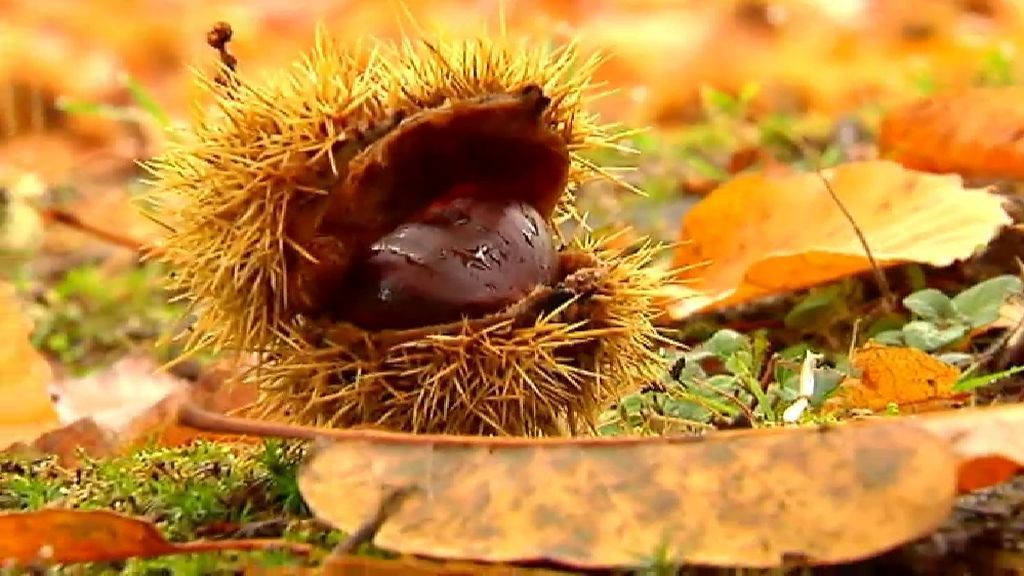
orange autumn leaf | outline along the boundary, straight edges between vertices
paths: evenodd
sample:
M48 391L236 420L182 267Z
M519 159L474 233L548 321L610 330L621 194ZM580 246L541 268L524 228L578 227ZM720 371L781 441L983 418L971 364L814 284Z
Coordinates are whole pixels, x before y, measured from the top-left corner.
M28 564L43 561L61 564L121 560L132 558L144 558L175 554L188 554L219 551L243 551L280 549L306 555L310 549L308 545L277 540L226 540L173 543L167 541L155 526L144 520L109 511L61 509L54 508L28 512L14 512L0 513L0 563Z
M32 324L23 314L13 286L0 280L0 364L0 450L14 443L30 440L43 433L59 426L58 414L53 407L48 389L52 374L48 363L32 346L29 340Z
M954 172L967 177L1024 179L1024 113L1019 104L1024 97L1024 86L1008 87L982 87L924 98L889 111L881 123L879 141L881 155L911 168L934 172Z
M636 567L660 553L666 562L736 567L774 567L797 557L809 564L832 564L868 557L933 531L947 516L955 493L955 460L946 442L901 420L827 429L798 428L714 433L696 443L690 438L584 438L548 440L413 435L364 431L336 431L337 442L320 447L299 473L299 486L306 502L319 518L349 533L375 516L392 489L409 489L408 496L387 520L374 540L379 547L406 554L490 562L545 561L576 568Z
M822 175L858 225L880 267L913 261L942 267L967 258L989 242L1010 220L999 197L981 189L965 189L959 176L915 172L890 161L851 162L819 173L800 172L742 174L704 197L683 219L680 244L673 261L692 295L670 305L668 314L677 319L702 310L721 308L765 296L791 292L870 270L871 265L857 234L822 182Z
M960 370L916 348L885 346L870 342L853 353L851 364L859 372L859 376L846 378L841 384L836 397L837 403L846 408L859 408L882 412L890 403L895 404L904 412L922 412L948 407L955 401L964 399L969 395L952 390L961 375Z

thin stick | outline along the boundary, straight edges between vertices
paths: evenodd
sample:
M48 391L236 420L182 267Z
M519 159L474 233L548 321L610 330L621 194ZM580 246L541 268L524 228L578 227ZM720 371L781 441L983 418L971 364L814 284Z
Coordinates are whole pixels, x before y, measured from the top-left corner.
M339 436L328 429L322 429L305 426L299 426L227 416L208 411L190 402L186 402L179 410L177 414L177 423L182 426L188 427L207 432L229 435L316 441Z
M380 504L374 514L334 548L330 556L338 557L356 553L361 545L372 542L386 520L396 514L404 503L417 489L412 486L403 486L390 489L383 497Z
M133 250L141 255L150 255L158 252L158 248L146 244L139 240L113 231L107 230L85 221L73 213L57 208L44 208L40 212L41 217L47 222L58 223L95 237L112 244Z
M886 312L892 312L895 299L885 276L878 264L869 245L865 236L857 223L835 192L828 180L824 175L820 167L817 172L830 196L839 208L852 227L868 258L883 297L883 305Z

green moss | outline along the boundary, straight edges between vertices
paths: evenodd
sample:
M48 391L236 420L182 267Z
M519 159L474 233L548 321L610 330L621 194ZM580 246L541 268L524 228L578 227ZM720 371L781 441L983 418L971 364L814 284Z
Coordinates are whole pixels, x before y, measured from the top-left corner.
M268 537L308 543L325 552L340 540L341 534L313 520L297 489L296 470L304 451L301 445L269 440L255 447L200 441L183 448L145 448L123 456L107 459L88 459L76 470L63 469L53 457L33 458L0 456L0 510L35 510L46 506L111 510L151 520L169 540L182 542L207 537L235 538ZM274 566L304 561L284 552L238 553L187 555L80 566L68 573L105 574L206 574L229 573L246 565ZM209 532L220 527L213 536Z
M144 264L118 273L107 273L94 265L72 268L50 286L24 279L18 287L28 305L27 311L34 324L32 343L39 350L55 358L73 374L80 374L107 365L134 349L152 352L154 343L182 318L182 306L169 302L168 294L162 289L164 270L156 264ZM160 356L169 356L169 350L156 350Z

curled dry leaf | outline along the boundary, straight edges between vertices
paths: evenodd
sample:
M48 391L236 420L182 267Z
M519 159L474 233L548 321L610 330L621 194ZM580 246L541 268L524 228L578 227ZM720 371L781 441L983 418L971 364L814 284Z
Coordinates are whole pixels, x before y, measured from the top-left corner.
M109 511L97 510L46 509L32 512L10 512L0 514L0 562L12 562L16 565L42 562L62 564L121 560L132 558L219 551L244 551L280 549L299 554L309 554L308 545L277 540L224 540L169 543L152 524L143 520Z
M543 440L415 436L365 432L320 449L301 471L298 485L316 516L349 533L377 511L382 495L402 486L414 490L377 534L376 545L403 553L494 562L546 560L575 567L641 566L660 553L669 562L732 566L771 567L796 557L810 564L829 564L867 557L932 531L948 515L955 489L955 461L946 443L906 423L892 421L822 430L805 429L720 433L701 441L662 438Z
M981 87L927 97L889 111L882 120L879 136L880 153L910 168L934 172L954 172L964 176L990 179L999 178L1024 179L1024 113L1019 104L1024 96L1024 86L1007 87Z
M880 267L910 262L944 266L969 257L989 242L1010 220L998 197L982 189L964 189L960 177L916 172L889 161L852 162L818 173L744 174L726 183L701 200L684 218L680 245L673 260L693 294L669 306L669 315L678 319L701 310L726 307L760 297L798 290L872 269L858 235L822 182L823 175L858 225Z
M859 376L844 379L836 393L834 406L884 411L890 403L897 405L902 412L922 412L951 407L955 402L967 399L970 395L953 389L961 375L960 370L916 348L887 346L869 342L855 352L851 358L852 366L858 370Z
M32 327L31 322L24 316L13 286L0 280L0 364L0 450L15 443L32 440L41 434L58 427L60 423L57 414L52 405L47 387L52 377L48 363L30 344L29 337Z

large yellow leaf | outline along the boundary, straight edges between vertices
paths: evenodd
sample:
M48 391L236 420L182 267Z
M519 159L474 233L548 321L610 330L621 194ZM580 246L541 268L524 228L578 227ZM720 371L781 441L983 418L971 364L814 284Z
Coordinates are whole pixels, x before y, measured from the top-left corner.
M48 363L31 345L28 338L32 328L31 322L24 316L13 286L0 280L0 449L17 442L31 441L43 433L59 426L58 416L52 404L48 388L52 375Z
M981 189L965 189L959 176L930 174L908 170L891 161L867 161L846 164L818 173L743 174L704 197L684 218L681 234L682 241L673 263L684 269L679 274L694 294L668 306L671 317L680 318L700 310L729 306L761 297L797 290L869 270L871 264L854 229L826 189L823 175L858 225L880 266L911 262L942 266L967 258L986 245L1010 220L999 197Z

